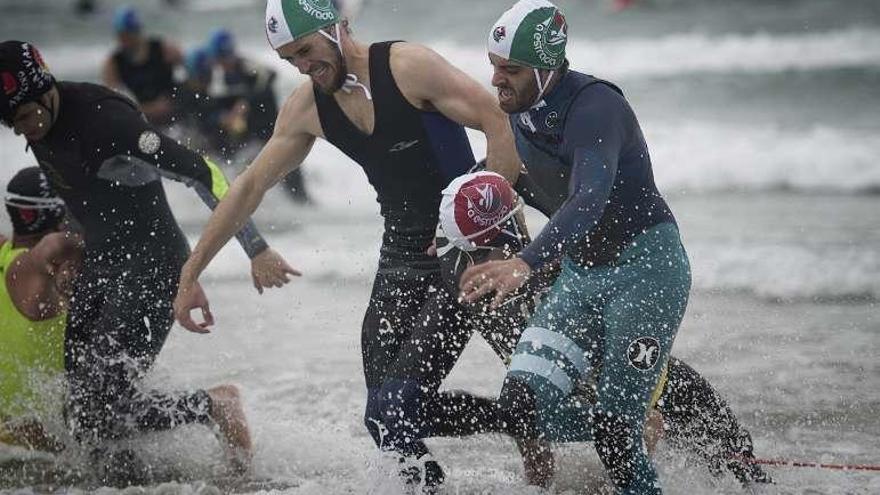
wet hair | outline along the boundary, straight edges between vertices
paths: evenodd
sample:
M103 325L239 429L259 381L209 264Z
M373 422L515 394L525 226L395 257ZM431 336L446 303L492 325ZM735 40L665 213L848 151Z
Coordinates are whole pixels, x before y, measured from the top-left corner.
M46 177L37 166L25 168L19 171L9 182L5 199L5 205L16 235L34 235L56 230L59 224L64 220L65 208L62 201L52 190Z

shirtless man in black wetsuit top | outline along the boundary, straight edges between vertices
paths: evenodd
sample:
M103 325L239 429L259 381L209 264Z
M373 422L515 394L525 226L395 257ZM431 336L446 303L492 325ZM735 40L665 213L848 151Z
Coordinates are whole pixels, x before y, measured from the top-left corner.
M265 29L278 55L311 77L285 101L273 135L257 158L233 184L228 195L218 206L182 273L174 313L183 326L198 331L202 329L188 314L201 305L190 292L202 271L243 220L258 207L266 190L303 162L316 138L326 139L359 164L376 190L385 226L378 270L362 329L362 350L367 392L365 425L379 447L425 463L425 474L408 470L402 473L407 481L436 485L444 476L438 464L425 456L429 453L421 439L449 431L431 414L455 416L457 398L436 391L457 360L474 329L453 293L443 289L437 258L426 254L436 229L441 192L451 179L465 172L475 163L463 126L483 130L488 140L488 167L514 180L520 166L508 122L489 92L430 49L406 42L388 42L365 45L354 40L330 2L268 1Z
M98 85L55 81L32 44L19 41L0 42L0 76L4 88L0 95L0 116L4 124L26 139L50 183L83 230L85 246L81 271L74 284L65 339L65 365L70 393L66 414L76 439L93 447L140 431L161 430L192 422L216 422L238 461L250 461L251 441L236 388L228 386L179 394L140 389L136 382L148 371L162 347L173 322L172 303L180 270L188 253L188 245L167 203L160 174L190 184L209 207L215 207L229 187L218 167L166 137L147 122L134 103L118 93ZM242 218L238 239L251 259L255 287L279 285L287 265L264 241L250 221ZM204 299L201 289L195 286L192 294Z

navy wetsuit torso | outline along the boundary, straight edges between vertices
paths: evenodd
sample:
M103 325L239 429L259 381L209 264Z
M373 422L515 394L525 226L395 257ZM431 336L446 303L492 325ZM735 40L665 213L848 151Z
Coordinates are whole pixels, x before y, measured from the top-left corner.
M436 269L436 259L425 255L425 250L432 242L437 224L441 192L452 179L464 173L476 163L463 127L437 112L424 111L413 106L400 92L390 68L390 52L393 42L384 42L371 45L369 57L370 84L375 112L374 132L368 135L357 128L343 112L334 98L315 89L315 99L320 120L326 139L361 166L375 190L385 224L382 252L382 268L397 262Z
M648 149L635 115L619 89L612 84L569 69L537 108L510 117L519 154L533 180L560 205L547 227L522 253L522 258L535 268L565 253L584 266L612 263L632 239L654 225L676 221L655 185Z

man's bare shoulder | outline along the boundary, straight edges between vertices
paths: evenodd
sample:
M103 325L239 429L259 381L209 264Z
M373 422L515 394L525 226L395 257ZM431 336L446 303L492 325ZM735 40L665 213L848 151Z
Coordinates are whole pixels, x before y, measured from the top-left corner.
M316 107L312 80L307 80L296 88L287 98L283 104L279 113L275 133L285 135L307 134L318 137L323 137Z
M432 49L426 46L417 43L403 42L392 44L390 52L390 63L393 71L397 74L411 76L430 78L430 73L435 71L438 67L438 63L444 65L448 63L442 56ZM428 74L424 73L428 70Z
M398 86L403 94L411 104L424 110L434 110L431 102L437 95L438 85L442 85L450 64L439 54L426 46L414 43L403 42L392 45L390 56L390 65L392 73Z

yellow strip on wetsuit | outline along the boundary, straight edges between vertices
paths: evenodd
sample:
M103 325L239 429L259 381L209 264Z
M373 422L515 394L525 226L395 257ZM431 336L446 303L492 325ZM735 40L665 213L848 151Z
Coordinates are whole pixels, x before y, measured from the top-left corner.
M655 408L665 389L668 379L668 364L663 366L663 368L659 377L658 383L653 392L651 397L650 408Z
M211 173L211 191L215 198L220 199L224 198L228 191L229 187L227 179L220 168L212 161L205 157L203 158Z

